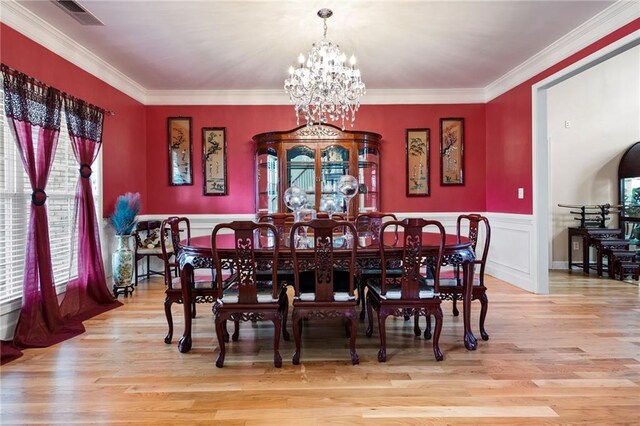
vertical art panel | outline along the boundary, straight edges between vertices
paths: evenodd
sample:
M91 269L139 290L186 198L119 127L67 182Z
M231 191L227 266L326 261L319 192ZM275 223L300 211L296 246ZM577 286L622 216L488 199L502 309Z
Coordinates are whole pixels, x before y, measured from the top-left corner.
M426 196L430 195L430 164L429 160L430 148L430 130L426 128L424 129L407 129L406 134L406 188L407 196Z
M440 121L440 135L441 139L440 158L441 185L464 185L464 118L442 118Z
M189 185L193 185L192 154L192 142L191 117L168 117L168 124L169 163L169 184L174 186Z
M227 173L226 150L226 132L225 128L210 127L210 128L202 128L203 159L203 191L204 195L227 195Z

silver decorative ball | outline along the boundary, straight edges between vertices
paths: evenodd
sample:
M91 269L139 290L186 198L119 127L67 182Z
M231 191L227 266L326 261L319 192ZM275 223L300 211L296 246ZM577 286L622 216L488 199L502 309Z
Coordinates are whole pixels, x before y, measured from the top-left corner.
M356 195L358 191L359 186L358 181L354 176L348 175L344 175L338 180L337 187L337 191L346 198L350 199Z
M286 190L283 197L285 205L291 210L296 211L304 207L307 203L307 197L305 192L300 188L294 185Z

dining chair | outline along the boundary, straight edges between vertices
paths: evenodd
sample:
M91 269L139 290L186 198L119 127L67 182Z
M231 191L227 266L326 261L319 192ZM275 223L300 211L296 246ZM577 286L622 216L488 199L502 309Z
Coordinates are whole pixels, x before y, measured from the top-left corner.
M223 367L226 354L224 332L224 325L227 320L244 321L271 320L274 324L274 367L281 368L282 360L279 350L279 339L283 326L286 330L286 320L288 312L288 298L285 285L281 285L278 279L278 258L280 243L279 238L271 238L266 254L256 252L256 245L262 233L274 236L278 235L278 229L272 224L247 221L236 221L217 225L213 230L211 236L211 245L216 271L216 282L218 297L213 307L216 332L220 349L216 364L219 368ZM233 247L219 243L218 237L225 232L233 234ZM271 272L267 275L259 275L257 270L266 268ZM231 275L224 279L224 271L234 271Z
M296 349L293 358L293 364L299 364L301 355L301 336L303 319L310 318L324 319L342 317L345 322L345 328L350 339L349 345L352 364L358 364L359 360L356 350L357 318L354 290L357 245L352 238L350 245L344 235L339 235L347 228L352 235L356 235L356 229L352 223L327 219L316 219L311 221L293 224L289 242L294 270L294 295L292 316L294 337ZM301 226L307 227L311 242L309 248L296 247L296 235Z
M258 218L258 223L269 223L275 226L281 243L288 239L290 229L294 222L294 213L271 213L269 214L263 215Z
M184 243L189 244L191 239L190 220L185 217L172 216L161 222L161 245L164 261L165 297L164 306L168 327L168 332L164 340L166 344L171 344L173 333L173 321L171 308L173 303L183 304L183 297L179 263L173 248L177 247L182 239L181 232L185 234ZM190 280L193 287L191 305L192 318L196 318L196 303L214 303L218 296L218 291L214 283L212 269L206 268L204 269L194 269ZM238 333L238 322L233 335L237 338Z
M160 246L160 235L161 221L158 220L138 221L132 234L133 234L135 241L134 255L135 259L134 266L134 285L137 287L140 278L144 278L149 279L151 275L164 275L163 271L152 270L150 260L154 257L158 258L164 262L164 257L163 252ZM139 260L146 259L146 268L143 274L139 276L138 267Z
M376 310L380 339L380 347L378 353L378 362L385 362L387 357L385 321L388 316L403 316L407 314L417 317L433 315L436 319L433 340L433 349L436 360L443 360L443 355L439 347L439 339L442 327L443 316L441 306L439 280L440 266L442 262L445 242L445 229L439 221L412 218L401 221L390 221L383 224L380 231L381 235L390 227L396 227L402 232L402 236L396 244L397 251L393 254L387 246L380 244L381 273L377 279L369 279L367 286L367 308L369 319L366 335L371 338L373 330L373 319L372 310ZM423 241L425 231L438 233L438 245L432 248L425 248ZM394 269L392 274L388 274L390 257L401 260L400 275ZM427 271L430 268L434 270L433 278L429 278Z
M462 242L464 236L471 242L471 247L475 254L472 290L472 300L479 300L481 305L479 320L479 329L483 340L489 340L489 336L485 329L485 321L488 309L488 301L484 279L486 263L490 246L491 232L489 221L486 217L479 214L464 214L457 217L456 231L457 243ZM463 298L463 288L460 267L456 266L453 270L440 273L440 290L443 300L452 300L453 306L453 315L458 317L457 301ZM427 327L424 335L426 339L431 338L429 317L427 317ZM478 249L479 236L483 233L484 241L481 249ZM416 335L421 332L416 318ZM468 227L468 232L463 236L463 229ZM475 265L480 267L475 272Z
M359 247L378 246L381 240L380 231L383 223L387 221L397 221L396 214L380 212L370 212L366 213L361 213L356 217L355 224L357 231ZM367 280L372 277L378 277L381 271L378 265L371 265L372 267L362 268L357 282L358 292L358 302L361 306L360 316L360 320L364 320L366 308L365 295ZM387 275L400 272L396 267L395 272L388 269ZM394 230L395 236L395 242L397 242L397 226Z
M330 215L326 212L322 211L317 213L317 218L320 219L325 219L342 220L346 220L346 215L341 213L333 213Z

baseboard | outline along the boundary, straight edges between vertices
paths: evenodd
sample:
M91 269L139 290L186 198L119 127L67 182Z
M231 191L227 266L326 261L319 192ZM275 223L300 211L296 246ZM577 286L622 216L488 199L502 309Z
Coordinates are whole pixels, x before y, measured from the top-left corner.
M568 265L568 261L553 261L551 265L551 269L554 270L567 270L569 269Z

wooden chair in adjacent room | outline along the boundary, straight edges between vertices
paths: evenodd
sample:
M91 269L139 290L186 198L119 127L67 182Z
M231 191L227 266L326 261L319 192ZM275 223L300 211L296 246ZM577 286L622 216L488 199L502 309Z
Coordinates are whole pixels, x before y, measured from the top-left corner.
M273 224L245 221L235 221L230 223L219 224L212 230L211 243L216 271L216 285L219 296L213 307L216 331L220 350L216 363L216 367L223 367L226 354L224 332L224 325L227 320L242 321L271 320L274 324L274 364L278 369L283 364L279 349L280 330L285 329L284 337L287 341L286 320L288 312L288 299L285 286L278 281L278 254L280 243L279 238L272 238L273 245L269 247L268 254L256 252L256 234L264 232L277 236L278 230ZM219 243L218 236L226 231L233 233L233 248ZM222 273L232 269L234 273L225 279ZM268 269L270 274L257 274L260 269Z
M345 322L345 327L350 341L349 345L352 364L359 364L359 359L356 351L357 317L354 287L356 267L356 255L357 245L353 239L347 247L343 236L338 235L348 228L352 236L356 235L355 226L351 223L326 219L316 219L311 221L293 224L290 237L290 246L293 260L295 289L294 294L292 321L296 348L293 358L293 364L299 364L301 355L301 336L303 319L308 318L324 319L341 317ZM301 227L309 227L306 233L312 241L312 248L296 247L296 237Z
M151 220L149 221L139 221L133 233L135 240L134 257L135 255L134 270L134 285L137 287L140 278L144 278L149 279L151 275L164 275L163 271L151 270L151 258L158 258L164 262L163 253L160 244L160 235L161 221L157 220ZM146 260L146 268L143 274L139 276L138 267L139 260ZM173 254L171 250L170 254Z
M390 221L383 224L380 233L384 233L387 228L396 227L402 232L402 237L396 244L397 251L392 255L388 248L380 244L381 273L377 279L369 278L367 286L367 307L369 319L366 335L370 337L373 331L373 317L372 310L376 310L380 337L380 345L378 356L379 362L385 362L387 357L385 321L388 316L398 316L411 315L415 317L433 315L436 319L433 340L433 349L436 360L443 360L443 355L439 347L439 339L442 327L443 316L441 308L439 274L443 256L445 240L445 229L439 221L416 219L406 219L402 221ZM423 252L423 232L432 232L437 231L438 244L434 252L431 248L428 258ZM394 268L392 275L387 274L390 256L401 260L400 275L397 275ZM428 267L433 269L434 275L432 279L428 277L427 271Z

